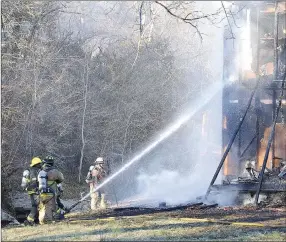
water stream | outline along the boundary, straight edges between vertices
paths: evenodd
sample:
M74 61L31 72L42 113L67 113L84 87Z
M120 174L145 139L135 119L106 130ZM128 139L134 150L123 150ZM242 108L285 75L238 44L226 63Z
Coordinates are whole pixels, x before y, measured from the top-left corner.
M178 117L178 119L158 135L156 139L144 149L141 151L116 172L109 177L97 187L96 187L94 191L98 190L107 184L120 174L123 172L136 162L146 155L174 133L183 125L187 123L191 118L207 104L213 99L213 97L221 91L224 85L220 82L219 83L215 83L203 92L203 95L189 106L189 107L185 109L184 113ZM90 193L86 194L81 200L82 201L89 197Z

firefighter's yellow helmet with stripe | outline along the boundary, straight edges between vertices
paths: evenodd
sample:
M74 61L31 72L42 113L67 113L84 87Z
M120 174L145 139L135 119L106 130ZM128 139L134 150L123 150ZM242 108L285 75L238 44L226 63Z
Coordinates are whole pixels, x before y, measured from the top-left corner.
M43 162L42 161L39 157L34 157L31 161L30 167L32 167Z

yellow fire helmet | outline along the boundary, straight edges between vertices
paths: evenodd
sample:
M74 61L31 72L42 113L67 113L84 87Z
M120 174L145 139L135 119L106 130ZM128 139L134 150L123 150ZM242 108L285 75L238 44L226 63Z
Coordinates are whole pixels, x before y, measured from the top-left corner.
M36 165L41 163L43 161L38 157L34 157L31 161L30 167L32 167Z

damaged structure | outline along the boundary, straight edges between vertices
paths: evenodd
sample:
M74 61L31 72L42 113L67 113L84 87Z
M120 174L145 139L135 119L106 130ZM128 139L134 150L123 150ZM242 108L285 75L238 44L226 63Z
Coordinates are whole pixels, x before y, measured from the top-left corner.
M286 1L273 2L235 2L240 21L234 24L240 25L231 37L225 35L224 46L224 73L223 78L226 84L223 90L222 105L223 122L222 127L222 145L223 155L209 186L206 196L224 191L250 194L252 201L258 204L260 195L264 193L268 198L276 194L282 194L285 198L286 188L286 179L279 177L282 167L286 165L286 127L284 117L286 113L286 100L285 96L286 90L285 80L286 72ZM160 203L158 211L170 211L176 209L183 209L201 205L200 209L217 205L219 204L205 205L201 203L173 207L175 208L166 207L166 203ZM30 210L22 208L16 208L17 219L21 222L25 219ZM223 175L222 184L218 185L214 183L221 171ZM81 202L81 200L69 207L71 209ZM149 211L155 212L153 208L144 208ZM203 125L207 116L203 115ZM114 211L123 211L122 207ZM133 209L143 209L138 207ZM227 26L228 31L230 26Z
M206 195L219 193L224 190L250 194L251 202L257 205L262 194L269 198L275 194L285 195L286 189L286 181L282 170L286 168L286 127L284 117L286 113L286 101L285 97L286 89L285 81L286 71L286 1L268 2L237 2L236 4L241 22L233 24L239 25L238 31L234 33L235 39L225 36L224 49L224 73L223 77L225 84L222 100L223 126L222 133L223 155L211 182ZM223 180L221 185L214 184L221 171L223 175Z

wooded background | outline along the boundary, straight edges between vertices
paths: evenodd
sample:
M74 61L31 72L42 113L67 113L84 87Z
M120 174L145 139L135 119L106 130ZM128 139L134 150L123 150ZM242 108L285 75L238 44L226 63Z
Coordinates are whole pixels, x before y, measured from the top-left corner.
M217 27L226 17L221 15L223 9L212 7L193 2L150 2L88 2L16 1L2 1L1 23L2 43L1 117L2 133L1 173L2 177L2 204L7 206L11 193L20 189L20 183L23 170L28 166L33 156L44 156L49 154L55 157L57 167L65 174L65 190L72 190L79 184L85 186L84 181L88 168L98 156L102 156L109 161L112 170L119 168L140 148L144 146L154 135L164 128L182 107L200 95L204 89L220 75L221 70L213 67L211 61L215 61L213 57L213 49L217 42L213 36L222 29ZM193 129L200 119L191 124Z

